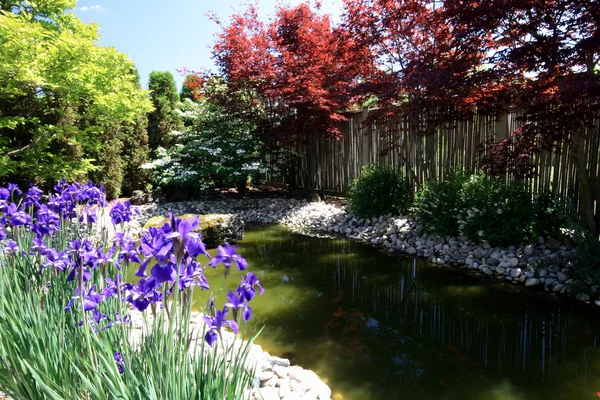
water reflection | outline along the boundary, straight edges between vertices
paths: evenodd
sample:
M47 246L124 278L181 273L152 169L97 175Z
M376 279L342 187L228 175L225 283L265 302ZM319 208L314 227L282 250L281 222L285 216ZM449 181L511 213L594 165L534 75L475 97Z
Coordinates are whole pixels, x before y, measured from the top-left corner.
M254 327L267 326L259 341L267 350L290 357L293 362L315 370L328 380L337 397L348 399L434 399L526 399L533 398L566 399L594 398L600 389L597 341L600 330L595 310L577 308L568 302L543 300L489 285L452 271L420 264L416 261L389 257L368 247L342 240L316 239L291 234L281 228L271 227L249 231L240 248L268 292L254 307Z

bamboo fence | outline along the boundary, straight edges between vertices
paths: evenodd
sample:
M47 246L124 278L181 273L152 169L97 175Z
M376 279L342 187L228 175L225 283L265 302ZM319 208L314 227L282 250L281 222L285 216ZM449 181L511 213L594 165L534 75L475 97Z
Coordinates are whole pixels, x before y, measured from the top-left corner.
M338 139L315 132L305 145L298 145L295 151L300 157L296 180L299 187L316 190L344 196L350 182L360 175L361 167L368 164L387 165L404 174L418 187L428 179L443 179L449 173L457 169L475 173L482 169L481 158L485 153L485 144L507 138L520 125L515 114L506 115L498 119L477 115L469 122L456 122L429 135L425 135L412 129L414 125L402 118L386 123L372 122L368 124L362 123L368 118L369 112L365 110L349 114L347 121L340 122L338 127L343 135ZM570 142L557 143L559 151L542 152L533 158L536 176L527 180L534 192L548 188L578 204L580 185L577 177ZM598 206L600 195L600 169L598 165L600 150L600 120L584 136L584 153L594 201L596 221L600 220ZM266 181L273 183L283 183L282 177L267 174ZM275 162L270 156L267 161Z

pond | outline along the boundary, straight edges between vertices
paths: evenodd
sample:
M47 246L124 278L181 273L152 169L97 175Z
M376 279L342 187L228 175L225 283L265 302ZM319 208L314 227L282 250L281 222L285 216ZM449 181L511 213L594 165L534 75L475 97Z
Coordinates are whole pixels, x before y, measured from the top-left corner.
M482 281L457 271L431 266L417 260L388 256L368 246L341 239L319 239L291 233L282 226L248 228L239 249L249 262L249 270L257 274L267 293L253 302L253 318L249 329L266 327L257 342L272 354L288 358L294 363L315 371L332 389L334 399L492 399L505 400L528 399L594 399L600 395L600 352L597 347L600 334L600 314L594 309L563 300L536 297L495 281ZM227 285L233 289L239 282L233 270ZM208 275L211 282L219 279Z

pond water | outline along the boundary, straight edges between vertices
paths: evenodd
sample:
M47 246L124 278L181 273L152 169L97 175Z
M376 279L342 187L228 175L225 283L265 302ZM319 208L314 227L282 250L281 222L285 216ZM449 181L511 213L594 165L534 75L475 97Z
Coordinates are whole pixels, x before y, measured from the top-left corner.
M315 371L331 386L334 399L472 399L598 399L600 390L600 314L595 309L552 298L540 298L513 290L511 285L479 280L459 272L433 266L411 259L388 256L368 246L341 239L320 239L294 234L279 226L248 228L239 249L249 262L249 270L257 274L267 293L253 302L253 318L249 329L266 327L257 342L272 354L288 358L294 363ZM232 289L239 283L234 269L226 285ZM219 277L208 276L214 286ZM198 297L197 305L206 300Z

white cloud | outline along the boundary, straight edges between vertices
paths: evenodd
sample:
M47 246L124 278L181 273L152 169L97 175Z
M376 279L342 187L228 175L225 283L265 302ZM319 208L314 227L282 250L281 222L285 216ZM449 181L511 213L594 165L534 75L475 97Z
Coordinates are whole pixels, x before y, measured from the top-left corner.
M84 12L87 11L103 11L104 9L104 7L100 5L95 5L91 6L85 6L80 8L79 10Z

